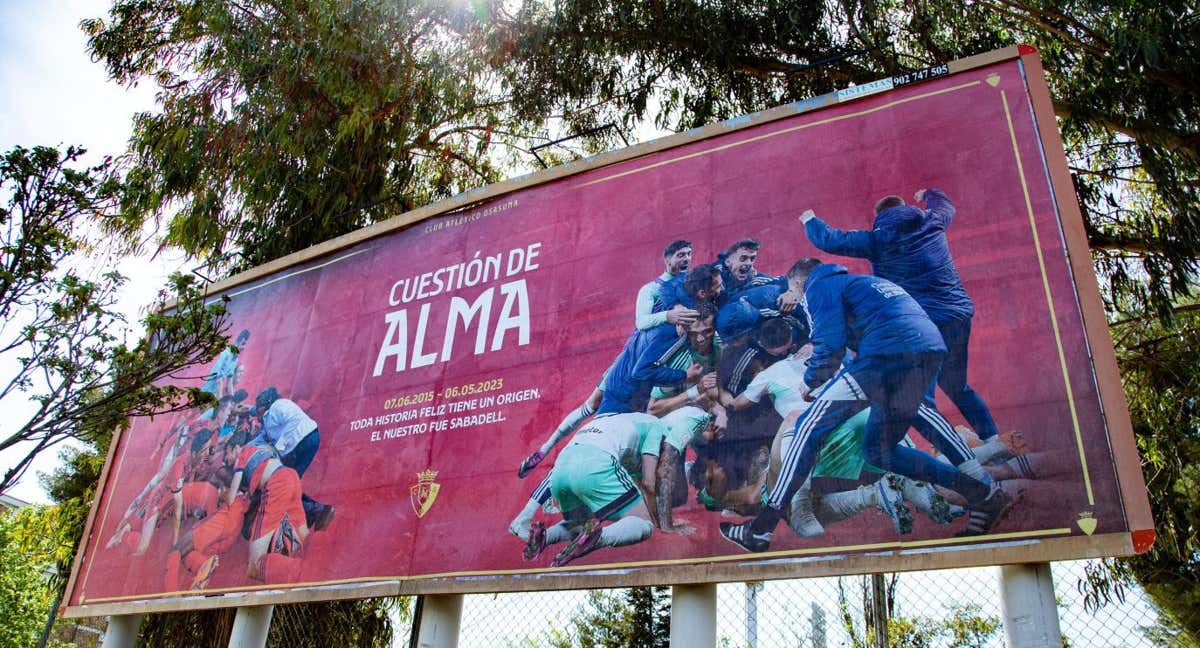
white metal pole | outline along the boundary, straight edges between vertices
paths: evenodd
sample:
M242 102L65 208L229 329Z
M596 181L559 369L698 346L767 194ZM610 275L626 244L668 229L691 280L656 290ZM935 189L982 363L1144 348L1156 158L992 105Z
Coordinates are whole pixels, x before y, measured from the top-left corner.
M675 585L672 589L672 599L670 633L671 646L682 648L716 648L716 584L700 584L698 585Z
M143 618L143 614L131 614L127 615L115 615L110 617L104 636L101 648L131 648L135 646L139 628Z
M1062 642L1050 564L1045 562L1032 564L1004 565L1000 567L1000 582L1002 593L1002 609L1007 645L1016 648L1061 648Z
M417 646L421 648L457 648L463 602L463 595L428 595L423 597Z
M228 644L229 648L263 648L266 644L273 614L274 605L265 605L261 606L238 607Z

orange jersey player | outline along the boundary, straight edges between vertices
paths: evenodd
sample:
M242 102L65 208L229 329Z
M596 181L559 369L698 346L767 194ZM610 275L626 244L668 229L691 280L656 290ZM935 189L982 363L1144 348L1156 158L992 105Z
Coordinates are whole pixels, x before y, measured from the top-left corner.
M247 445L244 435L239 432L230 437L226 450L226 458L233 466L234 472L225 501L231 505L238 493L243 492L248 498L257 493L262 497L251 528L247 575L251 578L267 582L281 582L294 581L299 576L300 560L298 556L309 533L302 501L302 488L300 478L296 471L283 465L272 447L257 445Z
M202 449L206 447L212 435L211 430L201 429L191 441L191 452L179 456L153 476L146 486L130 505L117 529L106 545L108 549L120 544L131 550L134 555L142 555L148 548L161 517L170 513L178 494L182 489L191 464L195 462Z
M236 496L230 501L222 501L213 513L207 516L189 531L185 532L168 558L165 586L167 592L175 592L180 590L181 567L186 568L193 577L190 589L204 589L219 563L219 555L227 551L237 539L249 504L244 496Z

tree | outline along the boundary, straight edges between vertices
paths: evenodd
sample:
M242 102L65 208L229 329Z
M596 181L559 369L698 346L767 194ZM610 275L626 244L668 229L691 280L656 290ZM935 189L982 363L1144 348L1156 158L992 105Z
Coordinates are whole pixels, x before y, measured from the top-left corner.
M0 647L17 648L36 644L55 598L55 591L49 581L49 575L52 571L54 548L47 531L54 528L54 507L26 507L18 510L0 510L0 562L4 567L0 572L0 606L4 611L5 622L0 625Z
M682 1L673 3L570 0L555 3L527 0L509 14L497 7L490 43L502 56L508 80L523 110L544 114L560 112L579 128L615 120L629 128L648 120L678 131L859 83L1021 42L1036 45L1045 61L1055 108L1064 134L1090 241L1114 311L1151 307L1161 315L1168 313L1175 298L1190 291L1200 237L1196 181L1200 173L1200 69L1200 22L1180 3L1012 0L977 0L967 3L782 0L760 3Z
M163 223L162 244L176 246L225 270L244 269L463 190L501 179L492 155L502 155L501 142L511 143L526 130L511 115L483 51L478 17L468 5L424 0L392 2L344 2L337 0L166 1L117 0L107 18L84 21L91 52L118 82L154 81L160 87L160 111L137 116L126 163L129 186L121 202L121 217L110 222L113 230L135 238L146 223Z
M977 647L987 645L1000 630L1001 624L999 617L982 615L980 606L973 604L958 605L948 609L945 617L903 615L896 604L895 591L900 575L892 574L885 579L884 590L888 644L891 648L925 648L942 644L960 647ZM858 587L861 598L861 624L856 611L850 602L842 579L838 578L838 600L843 625L850 637L851 643L855 648L874 646L874 625L877 621L872 613L870 576L858 577Z
M1200 546L1200 433L1200 369L1194 361L1194 351L1200 344L1200 306L1184 305L1171 323L1130 320L1118 322L1112 326L1120 349L1119 359L1146 477L1158 537L1153 551L1113 564L1118 576L1133 577L1144 587L1184 643L1200 644Z
M123 317L114 309L116 292L125 279L113 271L94 279L74 267L73 255L94 252L82 236L89 222L110 212L121 184L110 174L108 162L92 168L74 168L83 149L15 148L0 158L0 261L0 353L7 373L0 382L0 401L12 407L19 400L32 400L33 412L0 434L0 451L11 451L21 458L0 477L0 492L4 492L20 478L35 456L67 439L91 440L90 431L123 427L130 415L146 415L207 402L207 394L156 383L192 365L212 359L227 343L223 331L223 304L205 306L194 281L178 275L162 297L179 300L174 311L155 311L146 317L148 336L130 346L118 336Z
M670 641L670 595L667 587L640 587L619 591L589 590L587 600L574 614L567 625L567 629L553 629L541 637L526 639L516 645L550 645L558 648L666 648Z

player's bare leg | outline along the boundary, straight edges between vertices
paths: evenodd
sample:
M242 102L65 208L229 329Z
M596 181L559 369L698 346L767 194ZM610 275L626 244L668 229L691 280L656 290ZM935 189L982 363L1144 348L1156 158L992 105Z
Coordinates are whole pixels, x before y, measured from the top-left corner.
M538 465L542 462L556 444L573 432L589 417L594 414L599 405L603 395L603 390L597 388L582 405L568 413L539 449L524 459L518 469L518 478L524 478Z
M561 551L552 562L552 566L562 566L595 550L604 547L616 547L629 545L644 541L650 537L653 531L653 524L644 499L641 499L616 521L606 525L594 517L589 516L582 525L575 528L567 527L563 529L574 534L569 545ZM551 540L548 533L547 542Z

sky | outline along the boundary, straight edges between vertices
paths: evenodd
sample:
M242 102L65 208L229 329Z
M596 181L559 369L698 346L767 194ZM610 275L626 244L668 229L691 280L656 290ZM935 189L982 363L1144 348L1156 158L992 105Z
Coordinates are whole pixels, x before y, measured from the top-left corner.
M129 89L108 80L102 65L92 62L86 51L86 39L78 24L84 18L104 16L111 2L107 0L0 0L0 86L8 90L0 104L0 152L16 147L81 145L89 151L86 161L96 164L105 156L123 153L130 133L133 114L154 108L154 90L148 83ZM129 336L141 335L136 323L172 270L181 267L182 255L168 253L152 259L149 255L121 260L116 269L131 279L121 294L119 307L132 325ZM58 464L57 451L44 453L9 495L32 503L49 501L37 480L37 471L50 471ZM27 402L10 398L0 402L0 435L10 431L30 408ZM0 378L6 381L14 359L0 357ZM16 461L10 454L0 454L0 470L6 469Z

